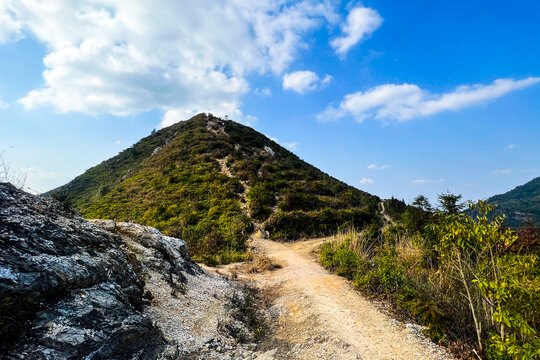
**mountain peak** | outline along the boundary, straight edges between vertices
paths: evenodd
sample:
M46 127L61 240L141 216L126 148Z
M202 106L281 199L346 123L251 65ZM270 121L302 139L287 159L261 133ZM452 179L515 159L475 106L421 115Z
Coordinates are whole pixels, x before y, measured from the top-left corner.
M199 260L208 255L225 257L243 253L248 235L254 226L261 227L274 239L288 240L310 236L329 235L345 222L358 227L380 222L376 208L379 198L345 184L303 161L294 154L262 134L247 126L208 114L201 113L189 119L154 132L114 157L90 169L67 184L53 191L53 195L71 203L86 217L135 222L155 227L167 234L187 240L194 257Z

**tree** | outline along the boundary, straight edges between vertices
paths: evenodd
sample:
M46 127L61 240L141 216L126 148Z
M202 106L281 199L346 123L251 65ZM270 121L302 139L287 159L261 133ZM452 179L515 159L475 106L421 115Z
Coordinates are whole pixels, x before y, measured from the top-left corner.
M462 197L461 195L455 195L448 192L445 194L440 194L438 197L439 202L439 206L444 213L453 215L457 214L462 211L466 207L465 203L461 202L460 201Z
M412 207L413 206L417 207L427 212L433 212L433 209L428 199L423 195L421 194L416 197L412 203Z
M432 220L433 208L426 197L423 195L418 195L411 204L411 205L401 216L401 221L409 233L413 234L416 233L423 233L426 225Z

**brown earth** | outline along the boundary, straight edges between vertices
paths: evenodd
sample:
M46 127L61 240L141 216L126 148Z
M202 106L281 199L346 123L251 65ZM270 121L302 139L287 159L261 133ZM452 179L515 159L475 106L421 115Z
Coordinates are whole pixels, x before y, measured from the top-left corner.
M401 323L386 314L373 302L365 298L344 279L327 271L318 264L314 253L323 242L331 240L331 238L315 239L290 243L280 243L255 237L251 244L255 253L262 253L281 266L276 270L257 273L243 273L241 267L228 266L220 269L221 273L232 274L256 287L270 302L268 311L271 330L266 346L270 350L265 355L267 359L363 359L367 360L388 359L454 359L450 354L424 337L421 333L418 325Z

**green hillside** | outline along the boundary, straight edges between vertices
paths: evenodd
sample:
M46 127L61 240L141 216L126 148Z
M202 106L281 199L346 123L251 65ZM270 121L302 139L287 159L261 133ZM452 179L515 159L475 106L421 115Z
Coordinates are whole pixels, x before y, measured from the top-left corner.
M123 221L131 221L155 227L167 234L186 239L195 258L226 262L243 253L247 239L255 224L268 231L272 239L287 240L333 233L342 223L351 223L360 228L371 223L379 223L377 208L379 198L344 184L303 161L270 139L250 128L228 120L223 120L210 115L201 114L153 133L118 155L90 169L67 184L51 192L53 196L68 202L75 207L87 218L108 218Z
M502 194L494 196L488 199L489 202L498 204L498 211L505 213L508 217L506 221L507 225L514 227L519 227L529 218L533 220L537 226L540 225L540 176L523 185L519 186L512 190Z

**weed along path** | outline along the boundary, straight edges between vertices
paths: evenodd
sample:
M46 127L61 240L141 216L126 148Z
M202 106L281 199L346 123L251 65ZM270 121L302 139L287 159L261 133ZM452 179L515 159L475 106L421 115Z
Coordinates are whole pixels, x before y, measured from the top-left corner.
M269 298L271 323L273 328L274 350L268 352L268 359L362 359L366 360L389 359L453 359L448 353L419 334L414 326L407 326L382 313L373 303L363 297L344 279L328 272L317 263L313 251L327 239L316 239L291 243L279 243L254 237L252 244L257 252L262 252L282 267L275 270L254 274L239 274L240 278L248 279Z

